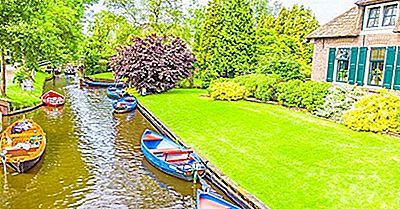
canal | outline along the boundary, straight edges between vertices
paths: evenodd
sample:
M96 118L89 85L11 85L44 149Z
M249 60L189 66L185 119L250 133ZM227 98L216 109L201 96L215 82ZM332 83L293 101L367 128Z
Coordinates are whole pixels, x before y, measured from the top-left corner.
M46 82L46 90L52 89L64 94L66 98L66 103L64 107L56 109L44 107L24 115L40 124L47 134L47 146L45 155L38 165L26 174L17 174L10 171L6 178L0 171L0 208L94 208L194 208L195 200L195 188L200 186L192 184L161 173L147 162L140 151L140 137L145 128L153 128L139 112L120 115L113 115L112 110L112 101L106 97L105 90L80 88L77 80L61 78ZM18 116L5 118L3 128L23 116Z

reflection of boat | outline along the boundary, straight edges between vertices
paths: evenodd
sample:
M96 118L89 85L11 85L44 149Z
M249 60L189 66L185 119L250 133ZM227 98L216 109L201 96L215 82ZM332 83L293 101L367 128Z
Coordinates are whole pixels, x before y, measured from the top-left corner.
M113 103L114 112L117 113L126 113L132 111L136 108L137 104L137 100L136 97L132 96L129 96L122 98Z
M48 106L53 106L55 107L64 105L65 101L65 97L62 95L52 90L44 94L41 98L42 102Z
M127 92L124 90L123 89L110 86L109 88L108 86L106 93L109 98L114 99L119 99L125 96L127 96Z
M196 203L196 209L240 209L239 207L232 204L218 196L211 193L204 192L200 190L197 190Z
M6 128L6 130L2 133L1 142L1 148L2 152L1 154L7 165L16 171L20 173L26 172L36 165L39 161L43 155L46 147L46 135L41 127L33 121L27 119L23 119L13 123L13 124Z
M80 85L83 85L95 87L104 87L102 88L113 86L119 88L127 87L125 83L118 83L106 82L94 81L86 79L81 78L80 81Z
M58 117L56 116L62 115L63 111L63 106L56 107L48 106L43 106L42 108L44 112L48 115L54 117Z
M149 162L162 171L166 173L188 181L192 181L204 173L206 168L197 155L190 149L188 149L180 145L168 138L150 130L145 130L142 136L141 141L141 149L144 155Z

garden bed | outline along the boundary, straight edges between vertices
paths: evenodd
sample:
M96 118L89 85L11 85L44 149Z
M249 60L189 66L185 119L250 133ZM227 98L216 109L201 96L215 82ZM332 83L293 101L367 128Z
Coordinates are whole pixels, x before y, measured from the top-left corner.
M244 101L234 102L213 101L208 98L199 97L207 91L201 90L178 89L164 94L138 98L142 103L154 113L186 142L191 145L242 187L255 195L265 203L273 208L394 208L400 204L399 189L400 178L399 174L400 144L398 139L377 134L352 131L341 125L278 106Z

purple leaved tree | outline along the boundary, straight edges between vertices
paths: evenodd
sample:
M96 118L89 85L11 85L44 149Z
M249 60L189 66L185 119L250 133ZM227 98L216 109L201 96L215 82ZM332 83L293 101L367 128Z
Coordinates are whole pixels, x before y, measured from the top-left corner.
M196 59L185 43L180 38L172 39L165 36L160 36L152 35L142 39L137 37L133 39L134 43L130 46L121 48L117 50L117 55L111 58L110 66L114 73L115 78L127 78L134 86L140 94L145 95L164 92L169 90L175 87L177 82L192 75L193 68Z

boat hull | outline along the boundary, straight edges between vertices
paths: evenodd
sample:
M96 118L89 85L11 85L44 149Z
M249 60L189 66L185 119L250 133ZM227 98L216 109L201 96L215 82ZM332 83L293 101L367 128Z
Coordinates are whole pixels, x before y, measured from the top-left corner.
M155 167L161 171L172 176L179 178L186 181L193 181L195 177L193 167L196 167L196 163L201 164L200 160L198 160L197 156L192 152L194 151L189 152L189 150L166 137L159 135L162 139L175 146L170 148L181 150L187 154L190 153L192 154L188 155L188 160L184 160L182 164L175 164L167 160L167 157L163 157L161 158L156 156L151 150L155 150L158 148L149 149L144 142L144 139L150 132L151 134L156 133L149 130L146 130L143 135L141 141L141 149L146 159ZM205 170L205 165L203 168L197 170L198 177L203 174ZM189 155L191 159L189 161ZM172 152L174 151L169 151ZM171 153L174 154L176 153Z
M137 100L135 97L133 101L127 101L125 100L127 97L123 97L125 98L122 98L113 103L114 113L120 114L127 113L133 111L134 111L137 106ZM117 104L124 103L123 106L123 108L119 108ZM128 97L132 97L133 96L128 96Z
M234 209L239 209L241 208L227 201L216 195L209 193L204 192L199 190L197 190L196 197L196 209L227 209L225 208Z
M25 173L32 169L42 158L44 154L44 151L41 155L36 157L36 158L29 160L21 162L17 164L18 163L7 162L8 167L9 167L19 173Z
M62 95L54 91L50 91L46 93L41 97L41 99L44 104L48 106L57 107L61 106L65 104L65 97Z
M90 80L81 79L81 85L84 85L94 87L98 87L107 88L111 86L117 87L120 88L126 87L126 84L124 83L116 83L102 82L88 81Z

